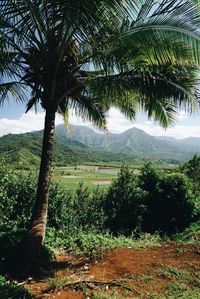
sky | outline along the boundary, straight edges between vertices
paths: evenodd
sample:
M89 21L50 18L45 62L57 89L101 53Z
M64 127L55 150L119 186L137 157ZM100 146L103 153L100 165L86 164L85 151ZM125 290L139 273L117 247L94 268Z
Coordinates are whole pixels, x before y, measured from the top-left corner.
M121 133L131 128L135 127L143 130L147 133L151 135L158 136L170 136L176 138L181 139L189 137L200 137L200 115L189 115L182 111L177 116L177 121L175 125L165 130L152 120L149 120L145 114L140 112L137 115L135 121L130 121L125 118L119 111L112 107L107 116L107 126L109 131L113 133ZM44 112L40 109L36 114L34 109L25 114L25 108L22 104L11 103L6 103L0 107L0 137L9 133L22 133L39 130L43 129L44 123ZM85 125L95 129L90 122L85 122L80 118L75 117L71 112L70 115L70 123L76 125ZM57 114L56 121L56 126L63 123L62 117Z

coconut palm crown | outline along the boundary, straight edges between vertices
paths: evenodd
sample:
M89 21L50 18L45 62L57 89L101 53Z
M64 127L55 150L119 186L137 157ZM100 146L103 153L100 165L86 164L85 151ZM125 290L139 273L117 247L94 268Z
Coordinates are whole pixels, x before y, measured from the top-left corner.
M43 144L37 194L26 245L31 251L31 258L38 255L44 242L46 225L53 144L56 112L62 114L67 123L69 109L89 120L101 128L106 128L106 113L112 105L118 108L129 118L134 119L138 108L145 110L149 116L159 121L162 126L166 127L174 121L175 113L178 108L185 108L192 112L196 102L196 69L193 64L198 62L198 53L200 37L198 27L200 22L198 13L192 1L165 0L161 1L146 0L43 0L2 0L0 4L0 49L1 53L0 68L1 77L0 84L1 103L14 93L19 100L27 101L27 111L37 104L41 104L46 113Z

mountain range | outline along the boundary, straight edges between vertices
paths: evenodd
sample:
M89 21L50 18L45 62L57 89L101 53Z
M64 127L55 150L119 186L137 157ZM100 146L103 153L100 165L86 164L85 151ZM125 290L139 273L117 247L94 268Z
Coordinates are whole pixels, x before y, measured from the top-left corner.
M98 133L91 129L87 127L79 126L70 126L70 133L67 132L64 126L61 125L56 128L56 135L63 140L66 144L70 142L77 142L82 145L82 146L98 152L100 151L107 152L111 152L114 154L125 154L129 156L136 157L140 157L164 159L166 160L169 159L176 161L184 161L190 158L196 153L200 153L200 138L192 137L184 139L177 139L170 137L166 137L160 136L156 137L148 134L142 130L137 128L132 128L122 133L118 134L106 133L104 134Z
M120 134L104 133L99 133L85 126L70 126L69 131L62 125L56 127L56 135L54 147L54 155L53 159L54 165L64 166L71 163L96 162L102 161L106 162L113 161L128 161L132 162L144 159L158 160L162 163L179 163L190 159L195 153L200 154L200 138L191 137L181 140L169 137L158 137L152 136L137 128L132 128ZM7 161L21 168L30 168L30 166L38 165L40 159L43 131L38 131L22 134L10 134L0 137L0 155L4 157Z

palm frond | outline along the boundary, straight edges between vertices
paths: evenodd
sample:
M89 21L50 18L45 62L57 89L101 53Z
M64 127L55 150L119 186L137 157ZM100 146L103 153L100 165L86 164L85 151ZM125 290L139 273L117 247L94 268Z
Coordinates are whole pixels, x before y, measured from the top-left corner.
M67 117L68 109L72 106L77 113L85 116L101 126L105 126L105 114L112 105L119 108L129 119L134 119L135 113L139 106L157 119L160 113L160 121L164 127L168 123L177 107L183 106L191 111L196 104L195 92L196 86L194 65L199 63L200 35L199 31L200 23L199 12L193 0L164 0L160 1L146 0L82 0L19 0L5 0L0 2L0 51L3 55L0 59L0 70L3 84L9 77L9 81L18 82L18 86L28 86L33 91L33 95L26 108L30 109L36 102L40 102L45 110L50 105ZM13 87L17 93L16 85L12 87L8 82L9 89L2 86L3 99ZM92 71L87 70L88 65Z
M106 110L101 100L98 100L96 97L95 99L88 96L83 96L78 99L74 100L70 99L65 102L67 107L73 111L77 116L81 117L83 121L89 121L93 123L96 126L104 130L106 130ZM64 111L65 114L66 108L63 111L63 107L65 104L61 106L59 104L59 113L63 114Z
M192 112L198 108L197 96L196 94L197 82L195 78L195 71L192 67L164 65L160 66L155 65L147 66L143 66L132 71L121 73L116 75L97 77L96 78L87 76L85 78L89 87L87 93L95 97L101 98L109 106L114 105L123 110L133 112L133 117L134 119L134 114L137 109L137 102L142 109L146 110L150 117L154 117L158 120L159 110L161 114L160 122L163 127L170 123L170 118L173 122L175 117L173 113L173 117L169 117L175 109L178 110L178 108L187 110L188 112ZM159 108L153 114L153 108L157 108ZM164 115L166 115L166 119L164 122Z
M0 83L0 105L3 105L5 101L9 101L10 100L10 96L15 98L17 101L22 102L26 102L27 98L26 91L27 93L26 87L22 85L18 82L13 81L13 82Z
M25 113L27 113L32 107L37 105L38 102L38 98L35 96L33 96L28 102L26 106L26 108L27 108Z

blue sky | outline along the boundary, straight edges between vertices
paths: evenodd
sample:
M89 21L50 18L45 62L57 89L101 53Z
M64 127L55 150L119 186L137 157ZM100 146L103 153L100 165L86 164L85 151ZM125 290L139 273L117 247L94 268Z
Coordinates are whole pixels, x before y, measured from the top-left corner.
M196 137L200 137L200 115L187 115L184 111L180 111L179 115L177 115L177 121L175 125L165 130L160 127L158 123L148 119L144 113L138 113L135 122L132 122L126 119L120 112L113 108L112 108L108 115L108 128L110 132L116 133L120 133L133 127L139 128L143 130L149 134L157 136L161 135L166 136L170 136L181 139L182 138L186 138L192 136ZM39 130L43 128L44 120L44 113L42 109L39 109L37 115L34 110L30 111L29 113L25 114L25 109L24 105L15 103L10 101L10 103L6 103L0 107L0 136L10 133L22 133L35 130ZM77 125L86 125L92 128L92 125L88 122L84 123L82 119L78 118L71 114L70 117L70 123ZM61 116L57 116L56 123L57 125L63 123Z

